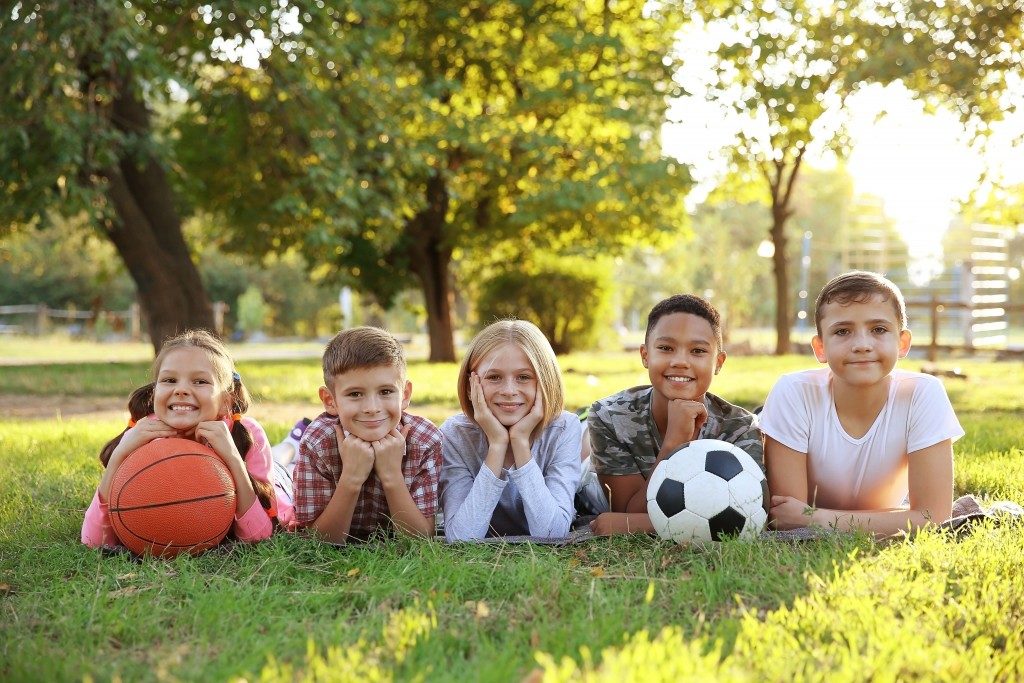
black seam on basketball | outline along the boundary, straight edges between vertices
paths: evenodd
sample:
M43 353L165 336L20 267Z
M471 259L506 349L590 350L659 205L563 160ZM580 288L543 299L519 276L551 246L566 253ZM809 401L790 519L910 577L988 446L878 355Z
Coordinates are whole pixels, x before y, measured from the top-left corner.
M230 531L233 520L229 521L224 531L214 535L206 539L189 544L161 544L157 541L145 537L140 535L128 527L123 520L119 518L118 520L124 531L129 533L137 539L145 543L161 548L191 548L202 544L209 543L217 538L223 539Z
M206 496L188 499L179 499L171 501L126 507L111 508L109 512L124 512L136 510L157 508L203 501L226 497L232 494L226 492L224 493L214 494Z
M159 464L173 459L190 456L197 456L207 458L215 459L224 464L222 460L216 456L205 453L198 453L191 452L172 455L147 465L132 475L117 488L117 500L111 502L116 506L119 502L121 491L135 478L143 474L146 470ZM135 508L125 508L115 507L110 510L120 510L137 509Z

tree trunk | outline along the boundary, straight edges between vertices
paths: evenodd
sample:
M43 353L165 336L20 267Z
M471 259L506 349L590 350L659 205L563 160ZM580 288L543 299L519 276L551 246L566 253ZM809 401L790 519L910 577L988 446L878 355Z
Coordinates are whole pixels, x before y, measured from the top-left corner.
M444 230L449 197L443 178L436 174L427 183L428 206L411 220L407 232L408 242L407 251L410 269L421 283L427 310L427 323L430 346L429 362L454 362L456 358L452 322L454 298L450 280L451 248L446 244Z
M785 231L786 223L792 214L791 201L803 158L807 148L803 145L798 145L791 164L785 163L785 153L782 158L762 165L762 172L769 185L771 196L772 225L770 233L774 247L773 262L776 296L776 328L777 338L775 355L784 355L792 352L792 347L790 334L792 317L789 283L788 262L788 241Z
M791 311L790 307L788 261L787 252L788 241L785 232L785 224L788 217L786 210L778 211L773 210L773 224L770 232L775 249L773 259L773 268L775 281L776 299L776 326L777 338L775 355L784 355L792 352L790 332Z
M175 206L173 190L161 166L147 151L135 157L127 155L105 171L108 186L107 195L117 215L106 226L107 235L116 248L136 285L154 349L158 351L167 338L187 329L202 328L215 332L213 310L198 271L192 260L183 236L180 217ZM148 112L143 102L136 98L126 75L111 109L113 125L133 137L148 139L151 135Z

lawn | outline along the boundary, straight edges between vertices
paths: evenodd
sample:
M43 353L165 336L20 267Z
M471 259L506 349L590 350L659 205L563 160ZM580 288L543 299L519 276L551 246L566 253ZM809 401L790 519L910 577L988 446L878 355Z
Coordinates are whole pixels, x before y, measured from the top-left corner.
M602 539L563 548L508 544L448 546L439 541L383 540L341 549L303 537L283 534L261 544L225 546L199 557L152 562L89 550L78 543L81 516L100 474L95 452L124 425L117 419L84 417L0 422L0 680L467 680L506 681L541 673L547 680L955 680L1021 680L1024 676L1024 579L1019 568L1024 525L984 525L960 540L934 531L888 545L848 534L798 544L725 542L708 548L684 548L649 537ZM956 491L1024 501L1022 363L956 362L969 379L944 379L967 434L957 445ZM122 398L146 377L147 365L137 358L128 363L0 366L0 395L55 402L79 396ZM646 379L634 354L578 354L562 359L570 409ZM314 359L239 362L239 371L266 407L280 401L306 404L314 412L319 363ZM759 405L779 372L811 366L806 358L733 357L715 380L713 391L748 407ZM457 367L413 362L414 409L438 422L457 410L453 383ZM273 440L284 434L290 420L265 423Z

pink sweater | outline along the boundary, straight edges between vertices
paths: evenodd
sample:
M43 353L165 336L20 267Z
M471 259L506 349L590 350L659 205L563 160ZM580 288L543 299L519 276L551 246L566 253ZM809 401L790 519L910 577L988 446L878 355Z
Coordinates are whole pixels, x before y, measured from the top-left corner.
M260 424L251 418L243 417L242 422L252 435L253 445L243 457L249 473L253 478L270 483L275 492L278 521L285 528L290 529L295 527L294 509L289 495L282 491L273 478L273 459L266 434ZM112 527L107 502L101 500L97 490L85 514L81 534L82 543L90 547L116 547L121 545ZM244 542L254 542L268 538L273 530L272 520L257 499L241 516L236 515L232 528L235 538ZM230 423L230 418L225 418L226 422Z

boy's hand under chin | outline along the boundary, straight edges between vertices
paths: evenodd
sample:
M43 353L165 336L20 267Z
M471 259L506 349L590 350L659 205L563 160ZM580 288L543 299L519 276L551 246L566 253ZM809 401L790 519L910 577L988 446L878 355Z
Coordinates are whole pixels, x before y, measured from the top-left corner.
M686 399L671 399L668 403L668 415L666 431L664 438L663 451L666 452L690 441L698 437L708 417L707 409L703 401L698 401Z
M400 429L396 426L380 440L370 443L373 453L373 468L382 485L386 487L393 482L404 482L402 466L406 452L406 444L411 425L406 425Z
M370 443L350 434L346 436L341 426L337 424L335 429L338 440L339 455L342 463L341 479L346 480L355 485L361 486L366 480L375 467L375 460L374 451Z

